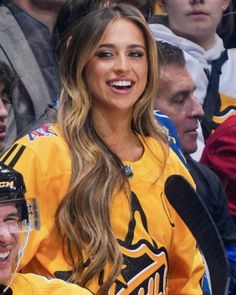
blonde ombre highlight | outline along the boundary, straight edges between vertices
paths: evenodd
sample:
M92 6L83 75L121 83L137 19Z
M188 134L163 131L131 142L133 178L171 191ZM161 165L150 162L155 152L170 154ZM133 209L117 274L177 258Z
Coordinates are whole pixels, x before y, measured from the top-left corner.
M98 47L106 29L110 24L118 19L123 18L132 22L138 26L144 34L147 47L148 65L148 82L141 96L136 103L133 110L132 129L143 137L151 136L157 139L164 150L164 141L153 118L153 104L156 94L158 78L156 45L151 33L144 19L138 10L127 5L122 4L112 7L98 9L86 16L77 24L73 27L70 39L66 50L61 58L60 69L63 87L58 114L58 121L59 127L70 149L72 160L72 173L69 191L59 206L56 215L56 222L57 228L63 240L63 246L65 258L74 269L70 280L85 287L94 277L102 272L108 262L112 268L96 294L107 294L110 287L117 277L121 269L123 258L117 241L112 231L110 220L110 204L115 190L123 190L129 197L129 185L124 172L121 160L112 152L95 131L92 119L92 99L84 77L85 66ZM85 266L86 258L90 257Z

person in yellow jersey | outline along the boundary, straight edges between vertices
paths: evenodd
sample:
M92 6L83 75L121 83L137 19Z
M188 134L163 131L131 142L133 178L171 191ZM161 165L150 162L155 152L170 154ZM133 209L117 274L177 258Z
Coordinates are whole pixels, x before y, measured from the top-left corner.
M84 17L70 29L66 46L60 61L60 72L63 88L59 103L57 124L43 126L17 141L4 155L1 159L23 174L27 186L28 196L34 195L38 202L41 215L41 230L32 234L21 264L22 271L31 272L63 278L87 288L95 294L100 295L155 294L202 295L201 282L204 271L202 259L196 245L196 241L180 217L168 202L164 190L166 179L172 174L181 174L193 185L193 180L184 166L173 152L169 148L153 116L153 107L158 81L158 65L155 41L143 16L136 8L123 4L110 7L98 8Z
M11 295L31 295L35 294L66 295L87 295L91 294L89 291L74 284L71 284L58 279L49 279L45 277L33 274L26 274L16 273L17 269L29 236L31 229L38 228L39 224L37 208L34 200L26 202L25 195L25 187L22 175L4 164L0 164L0 294Z

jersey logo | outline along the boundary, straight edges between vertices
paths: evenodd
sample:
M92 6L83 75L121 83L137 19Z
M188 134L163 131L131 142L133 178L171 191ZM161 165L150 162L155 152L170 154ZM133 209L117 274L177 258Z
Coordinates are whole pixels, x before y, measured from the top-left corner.
M227 119L231 116L234 115L236 115L236 102L235 98L230 97L223 94L220 94L220 108L214 115L212 121L213 121L212 128L214 130Z
M0 188L9 188L7 187L11 188L15 188L14 183L14 181L1 181L0 184Z
M136 195L132 191L132 199L131 203L132 213L132 217L129 223L127 234L124 241L118 240L123 254L124 262L123 267L121 271L121 275L117 278L116 282L109 291L109 295L117 294L122 295L133 295L140 294L151 295L166 294L165 290L167 275L167 252L165 248L159 248L149 235L150 241L142 239L135 243L133 242L136 228L138 223L135 216L140 216L143 229L148 233L147 219Z
M44 125L39 128L33 131L29 134L28 135L29 140L32 141L36 140L38 138L47 137L53 135L53 136L57 136L57 134L51 127L51 125Z
M159 249L156 243L149 234L146 216L136 195L132 192L131 200L132 216L129 223L126 236L124 240L118 240L123 255L124 263L120 274L117 278L115 282L111 287L108 294L111 295L162 295L166 294L166 284L168 268L168 259L167 250L161 246ZM70 277L71 273L70 271L66 272L58 271L54 273L57 278L66 279ZM134 242L134 237L139 235L135 231L144 231L143 239L139 239ZM103 281L104 271L98 277L97 285L102 284ZM90 288L89 284L87 287Z

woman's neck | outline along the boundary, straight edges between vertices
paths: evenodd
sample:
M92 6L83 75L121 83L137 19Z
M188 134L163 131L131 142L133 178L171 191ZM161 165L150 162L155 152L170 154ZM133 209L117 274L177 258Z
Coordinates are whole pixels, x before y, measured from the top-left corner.
M132 129L131 126L131 116L117 116L113 115L105 116L99 113L93 113L93 120L96 131L103 140L111 150L114 153L122 160L132 161L136 161L142 157L143 151L143 146L139 139Z

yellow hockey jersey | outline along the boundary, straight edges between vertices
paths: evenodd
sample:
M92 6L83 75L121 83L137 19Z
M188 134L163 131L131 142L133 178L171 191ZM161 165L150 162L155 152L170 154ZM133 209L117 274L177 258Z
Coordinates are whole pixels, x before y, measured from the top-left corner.
M157 142L147 137L144 143L144 154L137 162L127 162L123 164L132 166L133 176L130 180L131 193L131 212L128 205L127 197L120 192L114 195L111 205L111 223L113 231L119 243L124 259L124 264L120 274L110 290L109 294L179 294L197 295L202 294L200 284L204 271L203 263L194 238L179 216L168 202L164 193L164 185L167 177L173 174L181 174L193 183L190 175L174 153L170 150L165 168L159 180L155 182L156 177L160 174L160 166L158 161L163 162L163 152ZM54 216L58 205L65 195L69 186L71 175L71 161L70 152L56 125L45 125L17 141L1 158L4 163L10 165L23 174L27 189L27 198L35 197L38 202L41 218L41 228L39 232L32 232L23 258L21 267L24 272L31 272L59 278L68 279L72 269L66 262L62 255L61 242L55 231L55 225ZM86 287L95 294L101 278L99 273ZM109 265L105 265L104 278L109 271Z
M56 279L49 279L45 277L33 274L24 274L16 273L9 289L6 294L19 295L86 295L93 294L84 288L82 288L75 284L71 284L62 280Z

